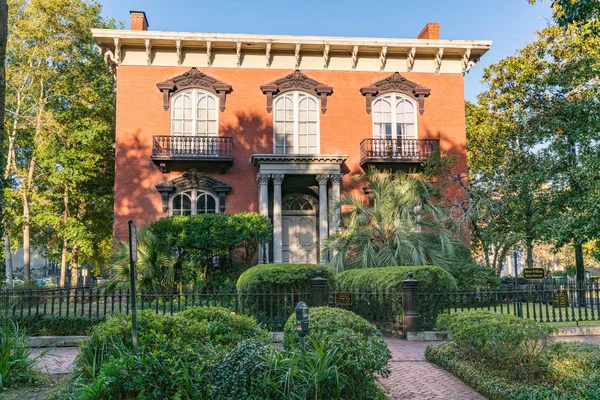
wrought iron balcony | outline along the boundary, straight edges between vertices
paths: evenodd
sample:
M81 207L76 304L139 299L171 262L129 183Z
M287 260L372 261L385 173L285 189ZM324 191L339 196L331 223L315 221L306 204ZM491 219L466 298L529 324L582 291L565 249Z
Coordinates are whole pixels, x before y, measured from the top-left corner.
M365 139L360 143L361 155L360 165L371 163L376 164L386 164L391 165L395 163L415 164L421 163L427 160L433 151L439 149L439 139Z
M160 164L161 168L165 171L167 162L213 162L220 163L222 169L230 166L233 162L233 137L227 137L189 136L178 136L164 135L162 136L153 136L152 149L152 160Z

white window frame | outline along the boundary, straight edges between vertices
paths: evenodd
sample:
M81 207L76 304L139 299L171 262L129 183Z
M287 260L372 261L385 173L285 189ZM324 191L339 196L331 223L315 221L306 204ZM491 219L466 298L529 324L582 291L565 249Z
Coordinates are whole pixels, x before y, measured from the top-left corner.
M398 140L397 131L397 124L398 126L396 109L398 102L395 97L400 97L412 104L413 108L414 123L413 124L413 137L403 139L418 139L419 135L418 128L418 123L417 104L415 100L401 93L394 92L382 94L373 100L372 115L372 137L375 139L388 139L385 137L376 137L376 124L379 124L375 120L375 105L377 101L385 101L386 97L390 101L392 106L391 110L392 122L392 140Z
M201 135L208 137L219 137L219 100L214 94L204 90L198 89L188 89L180 92L171 98L171 102L170 107L171 111L170 116L170 129L171 135L194 136L199 136L197 131L198 119L198 102L200 99L200 95L206 95L214 100L215 108L214 108L216 119L215 118L216 129L215 135ZM175 101L179 98L184 96L187 95L192 98L192 131L190 135L182 133L174 133L174 127Z
M198 215L197 208L197 201L200 196L204 194L210 196L214 199L215 203L215 213L220 213L219 204L219 198L212 193L205 190L199 189L185 189L177 192L172 195L169 200L169 216L173 216L173 201L176 196L189 192L191 192L190 198L191 200L191 215ZM202 214L208 214L207 212Z
M273 108L273 154L307 154L305 153L299 153L299 111L300 95L308 97L312 99L316 102L316 116L317 114L316 124L317 148L316 153L310 153L313 154L320 154L320 100L315 96L303 91L293 91L289 92L285 92L275 98ZM293 133L294 141L293 152L277 153L276 136L276 120L275 120L277 104L282 98L292 95L293 109Z

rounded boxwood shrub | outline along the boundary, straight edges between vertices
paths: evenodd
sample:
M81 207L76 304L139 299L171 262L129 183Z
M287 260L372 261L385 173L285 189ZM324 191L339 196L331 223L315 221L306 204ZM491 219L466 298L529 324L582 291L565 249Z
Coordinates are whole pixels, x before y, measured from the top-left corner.
M439 329L448 331L460 356L465 359L474 360L495 369L505 370L516 378L535 378L545 373L549 367L549 361L551 338L555 328L548 326L536 321L520 318L513 315L496 313L489 311L466 311L439 316L437 325Z
M402 292L403 288L403 281L407 279L409 271L414 271L414 279L420 280L419 289L422 292L443 292L457 290L458 287L455 278L447 271L441 267L433 266L398 266L394 267L366 268L345 271L336 275L336 282L339 288L343 290L358 290L371 291Z
M321 277L328 279L328 286L333 287L335 278L331 270L325 266L313 264L265 264L255 266L245 271L238 279L237 288L240 291L248 291L252 292L273 289L278 289L295 292L310 292L311 288L311 279L317 276L317 271L321 269Z
M389 375L390 371L387 366L388 362L391 358L391 353L376 326L370 323L361 317L347 310L325 307L318 307L309 309L309 331L304 340L310 345L321 347L330 351L335 351L337 355L344 363L338 366L339 372L347 378L341 384L341 399L364 399L379 398L381 392L376 384L377 376L385 377ZM299 351L300 341L295 328L295 313L287 321L284 331L284 345L287 351Z

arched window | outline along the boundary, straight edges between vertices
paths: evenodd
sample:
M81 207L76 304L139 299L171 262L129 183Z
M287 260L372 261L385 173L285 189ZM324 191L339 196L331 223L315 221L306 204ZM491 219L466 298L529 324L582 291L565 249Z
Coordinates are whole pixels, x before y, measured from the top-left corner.
M218 199L210 193L201 190L193 189L177 193L171 197L170 215L191 215L211 213L218 213Z
M188 136L217 136L218 132L218 116L217 107L218 101L213 94L197 89L192 89L183 91L172 97L171 118L171 134L175 136L177 135Z
M374 101L373 108L373 139L417 139L417 130L416 105L413 100L401 94L393 93L380 96Z
M276 154L320 154L318 99L306 93L298 91L283 93L274 100L274 146Z

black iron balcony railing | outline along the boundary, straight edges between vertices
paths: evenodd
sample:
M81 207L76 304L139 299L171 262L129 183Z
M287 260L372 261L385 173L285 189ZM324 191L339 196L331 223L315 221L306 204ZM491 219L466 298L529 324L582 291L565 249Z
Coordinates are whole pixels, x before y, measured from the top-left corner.
M152 159L157 160L233 160L233 137L227 137L189 136L153 136L152 153Z
M439 140L435 139L365 139L360 143L361 153L361 165L368 162L379 163L399 162L408 163L420 163L428 159L428 158L434 150L439 149Z

